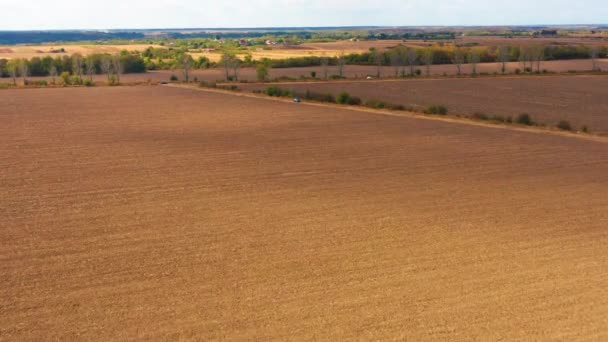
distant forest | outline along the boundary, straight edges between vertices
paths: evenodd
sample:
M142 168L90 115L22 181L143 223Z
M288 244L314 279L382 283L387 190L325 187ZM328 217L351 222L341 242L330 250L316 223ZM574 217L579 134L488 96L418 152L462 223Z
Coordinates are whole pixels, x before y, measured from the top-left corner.
M145 34L142 32L133 32L119 31L113 32L91 31L0 31L0 44L6 45L21 44L35 44L49 42L65 42L88 41L106 40L129 39L141 39L145 38Z

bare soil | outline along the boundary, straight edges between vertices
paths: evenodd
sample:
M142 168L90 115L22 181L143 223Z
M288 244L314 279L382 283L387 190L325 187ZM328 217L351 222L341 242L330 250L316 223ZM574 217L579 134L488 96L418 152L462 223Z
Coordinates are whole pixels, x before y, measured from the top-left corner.
M277 86L287 89L291 89L303 94L308 90L314 92L337 94L345 91L364 100L377 99L396 104L406 105L421 110L431 105L445 105L452 114L472 115L476 113L516 117L523 113L528 113L539 123L552 126L564 119L573 124L575 129L585 125L591 130L598 132L608 132L608 76L562 76L478 78L377 81L297 83L282 83ZM241 85L243 90L266 89L267 84Z
M0 310L0 339L10 341L39 340L187 340L192 339L373 340L608 340L608 250L608 150L605 143L547 135L287 103L165 87L100 87L84 88L12 90L0 91Z

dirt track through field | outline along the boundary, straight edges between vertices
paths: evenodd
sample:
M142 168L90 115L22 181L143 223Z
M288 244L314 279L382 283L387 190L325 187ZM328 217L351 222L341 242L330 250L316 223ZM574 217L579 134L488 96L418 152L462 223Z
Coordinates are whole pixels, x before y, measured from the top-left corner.
M395 339L430 340L519 339L604 340L608 338L608 254L605 247L608 240L608 150L604 143L546 135L295 104L166 87L12 90L0 92L0 242L0 340L80 339L113 340L137 339Z

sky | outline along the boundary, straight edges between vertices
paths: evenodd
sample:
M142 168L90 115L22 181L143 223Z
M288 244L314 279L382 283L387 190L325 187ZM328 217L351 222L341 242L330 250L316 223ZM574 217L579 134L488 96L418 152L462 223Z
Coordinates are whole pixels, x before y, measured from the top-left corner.
M155 28L272 27L358 26L379 26L522 25L608 24L608 2L604 0L519 0L499 1L477 0L378 0L371 1L355 0L132 0L103 0L99 1L65 0L0 0L0 11L3 15L0 24L0 30L80 29Z

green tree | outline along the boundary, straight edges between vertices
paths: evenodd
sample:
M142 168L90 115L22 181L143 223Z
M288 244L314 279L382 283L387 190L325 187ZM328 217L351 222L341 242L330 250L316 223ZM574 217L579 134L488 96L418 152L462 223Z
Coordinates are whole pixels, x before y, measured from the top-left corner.
M269 72L268 68L270 67L264 63L258 63L256 67L256 72L257 80L261 82L265 81L267 79Z

